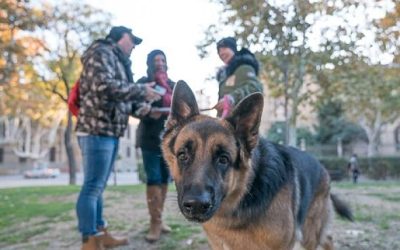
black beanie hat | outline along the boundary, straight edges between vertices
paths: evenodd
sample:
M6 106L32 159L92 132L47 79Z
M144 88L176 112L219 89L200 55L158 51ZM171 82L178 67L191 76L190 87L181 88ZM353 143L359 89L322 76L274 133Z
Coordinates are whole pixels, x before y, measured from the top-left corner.
M132 30L124 26L116 26L112 27L109 33L106 37L107 38L111 38L113 41L118 42L122 37L124 33L126 33L130 35L135 45L139 45L142 41L142 39L134 35L133 36Z
M236 39L232 37L225 37L227 38L223 38L217 42L217 50L218 50L222 47L230 48L230 49L236 53L237 52L237 48Z
M165 54L162 50L156 49L154 50L153 50L147 55L147 59L146 63L148 68L147 71L148 76L152 76L155 70L154 59L157 55L163 55L165 59L166 67L166 71L168 68L167 63L167 59Z
M160 54L164 56L164 57L166 61L166 56L164 52L162 50L156 49L154 50L152 50L147 56L147 60L146 62L148 67L153 67L154 65L154 59L157 55L161 55Z

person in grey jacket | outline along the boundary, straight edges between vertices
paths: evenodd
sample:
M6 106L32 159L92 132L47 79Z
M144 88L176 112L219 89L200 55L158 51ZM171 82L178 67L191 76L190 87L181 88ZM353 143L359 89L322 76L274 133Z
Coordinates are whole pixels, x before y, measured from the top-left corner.
M152 88L155 83L150 83L141 85L135 84L132 76L130 56L133 49L142 42L142 39L132 34L131 29L123 26L112 27L106 38L97 40L88 48L82 57L83 70L80 77L79 94L80 109L77 121L76 131L82 155L83 162L84 180L76 205L79 231L82 235L82 249L100 249L127 244L127 240L114 238L107 230L107 224L103 217L103 200L102 195L113 166L118 151L119 139L127 128L129 116L139 113L146 114L151 108L148 103L161 98ZM132 107L140 107L134 111Z

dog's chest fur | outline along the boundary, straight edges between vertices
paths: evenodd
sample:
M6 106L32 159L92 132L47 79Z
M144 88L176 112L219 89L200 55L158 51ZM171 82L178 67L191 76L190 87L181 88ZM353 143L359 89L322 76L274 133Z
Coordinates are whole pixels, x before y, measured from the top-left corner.
M203 224L203 227L208 237L210 244L214 250L226 249L235 250L247 249L262 250L277 250L290 249L293 247L295 240L295 231L294 214L291 206L287 206L287 202L291 195L292 191L292 187L286 186L276 195L267 210L265 210L263 215L259 217L259 221L239 228L230 226L232 219L215 216L209 221Z

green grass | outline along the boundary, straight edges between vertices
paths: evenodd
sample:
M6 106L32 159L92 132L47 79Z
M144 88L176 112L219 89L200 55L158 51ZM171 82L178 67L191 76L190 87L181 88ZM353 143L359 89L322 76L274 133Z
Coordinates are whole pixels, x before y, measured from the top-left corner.
M7 189L0 189L0 231L14 224L36 217L42 217L53 218L63 213L71 210L74 206L74 202L68 201L63 201L57 198L64 196L76 194L79 190L79 187L73 186L58 186L56 187L30 187ZM46 202L42 201L46 199Z
M60 197L71 195L78 195L80 187L76 186L53 186L51 187L29 187L5 189L0 189L0 231L14 224L36 217L40 217L53 218L73 209L76 201L64 200ZM132 194L137 194L145 192L145 185L133 185L129 186L111 186L107 189L111 191ZM60 220L66 220L70 218L71 217L65 217Z
M200 243L204 243L204 239L196 237L196 235L200 234L202 229L196 224L190 223L186 221L177 221L169 223L172 229L172 233L162 242L160 246L160 250L167 250L171 249L182 250L186 250L193 249L194 246ZM192 244L185 246L185 244L176 244L179 242L184 242L188 239L190 239L193 241Z
M48 231L51 227L51 223L59 221L66 221L72 218L65 213L72 210L75 205L75 201L63 200L64 197L78 193L80 187L74 186L56 186L54 187L30 187L6 189L0 189L0 242L10 244L28 241L31 237ZM36 219L38 223L32 223L32 225L26 228L18 228L19 225L32 219Z
M0 248L18 243L25 243L30 244L30 239L35 236L45 235L54 228L54 225L66 222L72 225L70 230L77 234L76 227L76 219L73 213L80 186L52 186L50 187L28 187L22 188L0 189ZM173 230L167 237L163 237L158 243L158 249L164 250L175 249L180 250L199 249L206 245L206 239L199 224L190 223L181 216L171 215L163 217ZM352 190L363 195L374 197L386 203L400 204L400 193L391 191L391 188L400 188L400 183L390 182L369 181L355 185L350 182L334 182L332 186L339 189ZM353 209L356 221L363 223L372 223L384 231L392 230L393 221L400 221L400 214L398 209L390 210L383 210L377 207L361 204L354 204ZM133 209L147 210L146 200L143 198L146 188L145 184L134 185L108 186L106 192L113 192L108 196L108 205L115 204L124 199L133 199ZM123 232L129 231L132 225L120 219L110 217L111 229ZM147 231L148 223L148 218L137 218L134 228L140 230L138 237L142 238ZM46 249L50 239L45 239L40 242L36 242L41 248L36 249ZM175 187L170 184L169 191L174 191ZM189 239L191 244L186 244Z
M400 193L368 193L368 195L380 198L380 199L392 202L400 202Z
M137 185L127 185L113 186L109 186L107 187L107 191L111 191L118 192L125 194L129 194L131 195L144 193L146 189L146 186L143 184L139 184Z
M142 194L146 192L146 185L144 184L138 184L134 185L127 185L109 186L107 187L107 191L111 191L118 192L125 194L133 195L136 194ZM174 191L176 190L174 185L170 184L168 188L169 191Z
M17 232L13 232L9 234L0 235L0 242L5 243L12 244L24 242L28 241L28 239L36 235L41 234L51 229L50 225L44 225L37 227L33 228L29 228L25 230L21 230Z
M364 195L378 198L380 200L386 203L394 203L392 204L400 203L400 193L390 191L395 188L400 188L400 183L395 181L367 181L356 184L351 183L353 182L333 182L332 185L335 188L347 190L354 190L357 192L362 192ZM380 208L367 205L354 204L353 208L353 212L355 216L355 221L366 223L372 223L379 226L379 228L383 231L389 230L392 221L400 221L400 215L398 210L390 211L380 209Z
M400 187L400 183L397 181L367 181L355 184L351 182L345 181L341 182L332 182L332 186L337 188L344 189L352 190L363 189L370 189L383 188L387 188Z
M77 219L70 214L74 209L77 197L80 190L80 186L52 186L50 187L26 187L20 188L0 189L0 246L4 244L13 244L17 243L28 242L30 238L36 235L44 234L52 228L52 224L56 223L73 221ZM113 192L123 194L122 196L131 195L136 195L145 193L146 187L143 183L138 185L131 185L111 186L107 187L107 192ZM126 230L127 225L113 221L113 229L120 230ZM110 196L108 200L118 202L119 197ZM144 200L137 204L142 208L147 208ZM22 223L28 223L29 227L24 227Z

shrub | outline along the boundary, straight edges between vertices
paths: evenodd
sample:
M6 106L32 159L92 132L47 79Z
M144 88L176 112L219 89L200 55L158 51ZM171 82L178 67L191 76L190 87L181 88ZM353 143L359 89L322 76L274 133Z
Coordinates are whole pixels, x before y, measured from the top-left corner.
M319 157L318 159L325 168L326 168L330 175L332 180L341 180L346 177L347 173L347 165L348 161L344 158L336 157Z
M139 181L142 183L146 183L147 179L146 172L145 174L144 166L142 161L138 161L137 164L137 170Z
M361 174L365 174L369 177L376 180L383 180L389 178L387 177L394 178L400 178L400 157L372 157L368 158L359 158L359 162L361 170Z
M369 178L376 180L384 180L388 178L400 178L400 157L372 157L368 158L359 158L358 161L361 173ZM341 174L343 179L346 175L348 163L348 158L332 157L320 157L319 160L326 168L331 175L336 175L336 177Z

